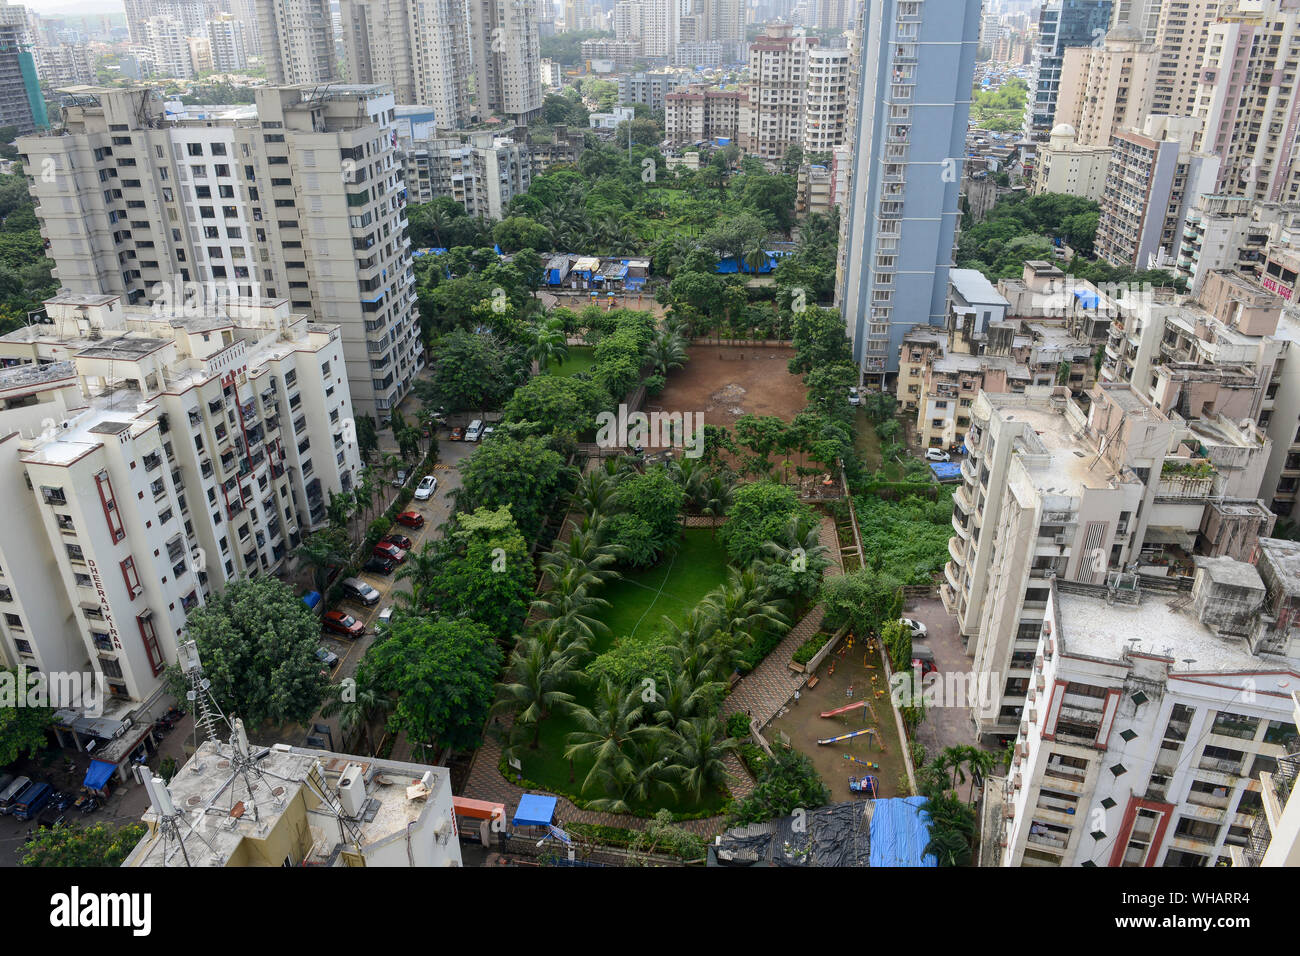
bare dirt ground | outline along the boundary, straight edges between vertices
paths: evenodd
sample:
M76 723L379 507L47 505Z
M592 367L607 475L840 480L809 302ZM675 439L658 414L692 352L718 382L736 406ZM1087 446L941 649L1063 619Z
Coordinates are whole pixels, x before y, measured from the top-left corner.
M787 363L794 353L790 348L737 346L695 345L688 349L689 360L685 367L670 373L666 387L657 397L647 399L645 411L703 412L705 424L731 427L744 414L773 415L789 422L806 404L805 388L800 378L787 372Z

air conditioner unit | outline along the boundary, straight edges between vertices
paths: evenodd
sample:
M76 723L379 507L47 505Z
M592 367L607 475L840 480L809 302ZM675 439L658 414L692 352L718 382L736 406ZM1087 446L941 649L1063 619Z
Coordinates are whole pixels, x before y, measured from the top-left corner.
M339 795L344 814L352 819L360 816L366 800L366 793L362 767L354 762L346 766L340 776L338 784Z

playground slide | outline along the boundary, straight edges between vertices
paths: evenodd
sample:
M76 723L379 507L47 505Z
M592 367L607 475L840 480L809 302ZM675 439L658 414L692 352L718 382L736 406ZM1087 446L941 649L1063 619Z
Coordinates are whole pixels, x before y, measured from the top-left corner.
M829 744L853 738L860 735L870 733L875 729L873 727L856 731L825 739L821 739L817 741L819 745Z
M862 708L867 705L867 701L863 700L846 705L839 708L824 712L819 715L823 718L827 718L851 711L858 708Z

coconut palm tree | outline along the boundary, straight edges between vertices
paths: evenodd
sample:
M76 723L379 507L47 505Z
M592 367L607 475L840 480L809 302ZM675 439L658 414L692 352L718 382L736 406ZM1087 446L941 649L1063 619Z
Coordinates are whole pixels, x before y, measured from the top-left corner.
M575 697L564 690L579 678L570 655L548 648L544 642L533 635L519 641L514 650L503 682L496 685L498 699L493 708L493 713L514 712L516 726L533 728L530 750L539 747L541 726L544 720L558 708L571 705Z
M724 727L715 716L692 719L678 724L675 738L676 762L681 769L682 786L693 799L699 800L706 790L720 788L727 778L725 756L738 747L739 741L726 735Z
M574 503L589 517L596 515L612 515L617 507L617 490L622 475L610 473L603 468L598 468L581 476L574 494Z
M564 756L570 759L592 759L592 767L580 786L583 791L598 781L621 781L632 775L636 769L630 753L632 746L642 738L663 733L661 728L641 725L644 710L639 691L635 689L625 692L606 678L598 687L591 707L574 706L570 714L580 729L568 735Z
M308 535L295 550L294 554L300 565L310 569L315 590L322 592L326 589L330 570L346 564L348 559L348 550L345 536L333 527Z
M715 519L727 515L734 501L736 487L734 482L721 475L714 475L709 477L704 488L699 509L702 514ZM711 536L716 534L716 522L711 529Z
M419 550L410 552L406 560L395 574L395 580L403 580L410 581L412 598L406 601L414 607L423 607L427 608L431 605L443 558L434 542L426 542Z
M563 572L550 589L533 601L532 607L542 618L537 627L537 632L551 645L568 651L576 657L582 656L598 636L608 633L609 628L593 614L609 607L609 602L590 593L594 580L589 571L575 566Z
M562 363L568 354L567 337L560 319L549 319L530 328L530 339L526 354L528 359L532 362L532 374L536 375L550 366L552 362Z
M582 577L592 582L593 586L619 577L619 573L612 566L617 559L614 546L604 541L604 518L597 521L588 518L580 525L570 523L573 529L566 540L557 544L539 560L542 579L548 586L571 569L581 568L587 573Z
M993 769L998 756L977 746L963 746L964 761L970 773L970 790L968 796L968 803L973 805L975 797L975 784L977 779L986 779Z
M393 708L396 702L367 678L365 668L359 668L352 693L347 700L341 692L343 684L331 684L333 696L321 709L321 715L327 718L338 716L340 729L349 736L359 729L363 745L367 753L374 754L370 731L372 724L384 713Z
M696 682L690 674L674 673L669 675L664 685L662 693L658 695L657 708L654 717L656 722L670 729L674 729L700 712L708 701L711 694L723 686L720 682Z
M821 542L820 525L818 521L805 515L791 517L782 531L779 539L766 542L764 546L768 560L774 564L780 564L798 571L800 564L804 570L811 572L805 579L809 589L815 589L820 578L821 571L831 562L831 551Z
M627 751L628 763L618 772L601 769L599 777L605 790L617 795L591 800L590 807L595 810L618 813L632 813L636 804L644 805L656 797L668 796L675 799L677 791L674 781L681 776L682 768L677 765L672 738L667 734L658 732L659 728L638 728L649 732L632 741Z
M665 375L672 369L680 368L687 362L686 342L680 335L665 329L660 331L647 349L647 357L653 365L656 372L661 375Z
M713 616L719 631L731 641L741 637L751 639L769 629L788 627L789 623L776 602L769 601L766 590L753 569L740 570L729 568L727 582L707 595L701 603Z

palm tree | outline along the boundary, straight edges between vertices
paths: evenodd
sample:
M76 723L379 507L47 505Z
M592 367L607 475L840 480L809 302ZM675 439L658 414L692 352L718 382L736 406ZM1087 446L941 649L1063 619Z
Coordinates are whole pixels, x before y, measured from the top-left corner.
M726 515L734 502L735 492L735 483L722 476L714 475L709 478L704 489L700 513L715 519ZM711 536L716 534L716 521L711 530Z
M764 236L758 236L750 240L744 248L742 258L743 264L756 276L768 261L768 255L764 247Z
M570 521L572 529L568 539L556 545L540 559L539 565L543 581L552 583L560 579L567 570L581 568L585 573L580 577L591 582L592 586L619 577L619 573L612 566L617 559L614 546L605 542L605 518L595 519L585 519L580 526Z
M685 510L699 511L707 501L707 491L709 478L708 467L701 458L689 458L677 459L673 458L667 465L669 475L683 490L685 501Z
M678 725L676 737L677 763L682 769L682 783L688 794L697 801L707 789L720 787L726 779L727 773L725 763L726 754L736 749L740 743L737 739L727 737L723 726L716 717L709 716L686 721Z
M559 319L548 319L530 329L531 339L526 353L527 357L532 363L532 374L537 375L550 366L552 362L562 363L568 355L567 336Z
M586 516L613 514L617 504L617 489L621 479L619 475L610 473L603 468L598 468L581 476L574 494L574 501Z
M580 729L569 734L564 756L570 759L591 759L594 764L579 788L583 791L598 780L617 781L625 779L636 769L629 752L633 744L641 738L661 733L661 729L639 726L644 710L638 690L625 692L606 678L597 689L591 708L575 705L570 714Z
M533 601L532 608L543 618L536 629L550 644L570 650L576 655L582 654L598 636L609 632L609 628L592 614L609 607L609 602L590 593L599 580L589 570L575 565L562 572L548 591Z
M656 372L661 375L666 375L670 370L682 367L687 360L686 343L678 333L666 330L662 330L651 343L647 350L647 357L653 365Z
M573 696L562 689L577 680L578 674L569 655L548 648L543 641L531 636L519 641L512 655L505 682L497 684L498 700L493 708L494 712L509 711L516 714L516 725L534 728L530 749L539 747L541 724L556 708L573 703Z
M419 550L409 553L406 560L396 573L395 580L407 580L411 582L411 598L405 601L414 607L421 606L430 607L443 558L434 542L426 542Z
M974 746L963 746L964 760L970 772L970 787L968 803L973 805L975 794L974 790L976 779L985 779L993 769L997 759L995 754Z
M795 569L796 559L806 570L819 572L831 562L831 550L821 543L820 522L805 516L794 516L786 524L779 540L770 540L763 545L771 561ZM814 587L817 579L814 575L811 580Z
M733 642L739 635L750 639L770 629L788 627L789 623L776 603L768 600L766 590L753 569L740 570L729 568L727 582L707 595L701 603L712 615L720 632Z
M658 709L655 715L656 722L672 729L687 721L701 711L712 693L723 686L720 682L697 682L692 679L693 675L678 673L673 673L666 679L663 692L659 696Z
M680 776L682 768L675 764L676 756L669 735L658 732L658 728L638 728L649 732L632 741L628 754L628 764L619 772L601 770L599 776L607 793L613 791L616 795L590 801L591 809L617 813L632 813L636 804L645 805L656 796L664 793L675 798L678 790L671 782Z
M378 689L370 680L366 679L363 668L358 671L358 678L348 701L340 692L343 684L330 684L331 688L338 688L331 699L321 709L322 716L329 718L338 715L340 729L349 736L359 728L366 753L374 754L370 733L371 724L383 713L392 709L395 703L392 698Z
M331 528L308 535L293 553L301 565L311 569L314 587L319 592L323 593L328 585L328 577L331 569L344 565L348 559L348 551L346 541L337 529Z

